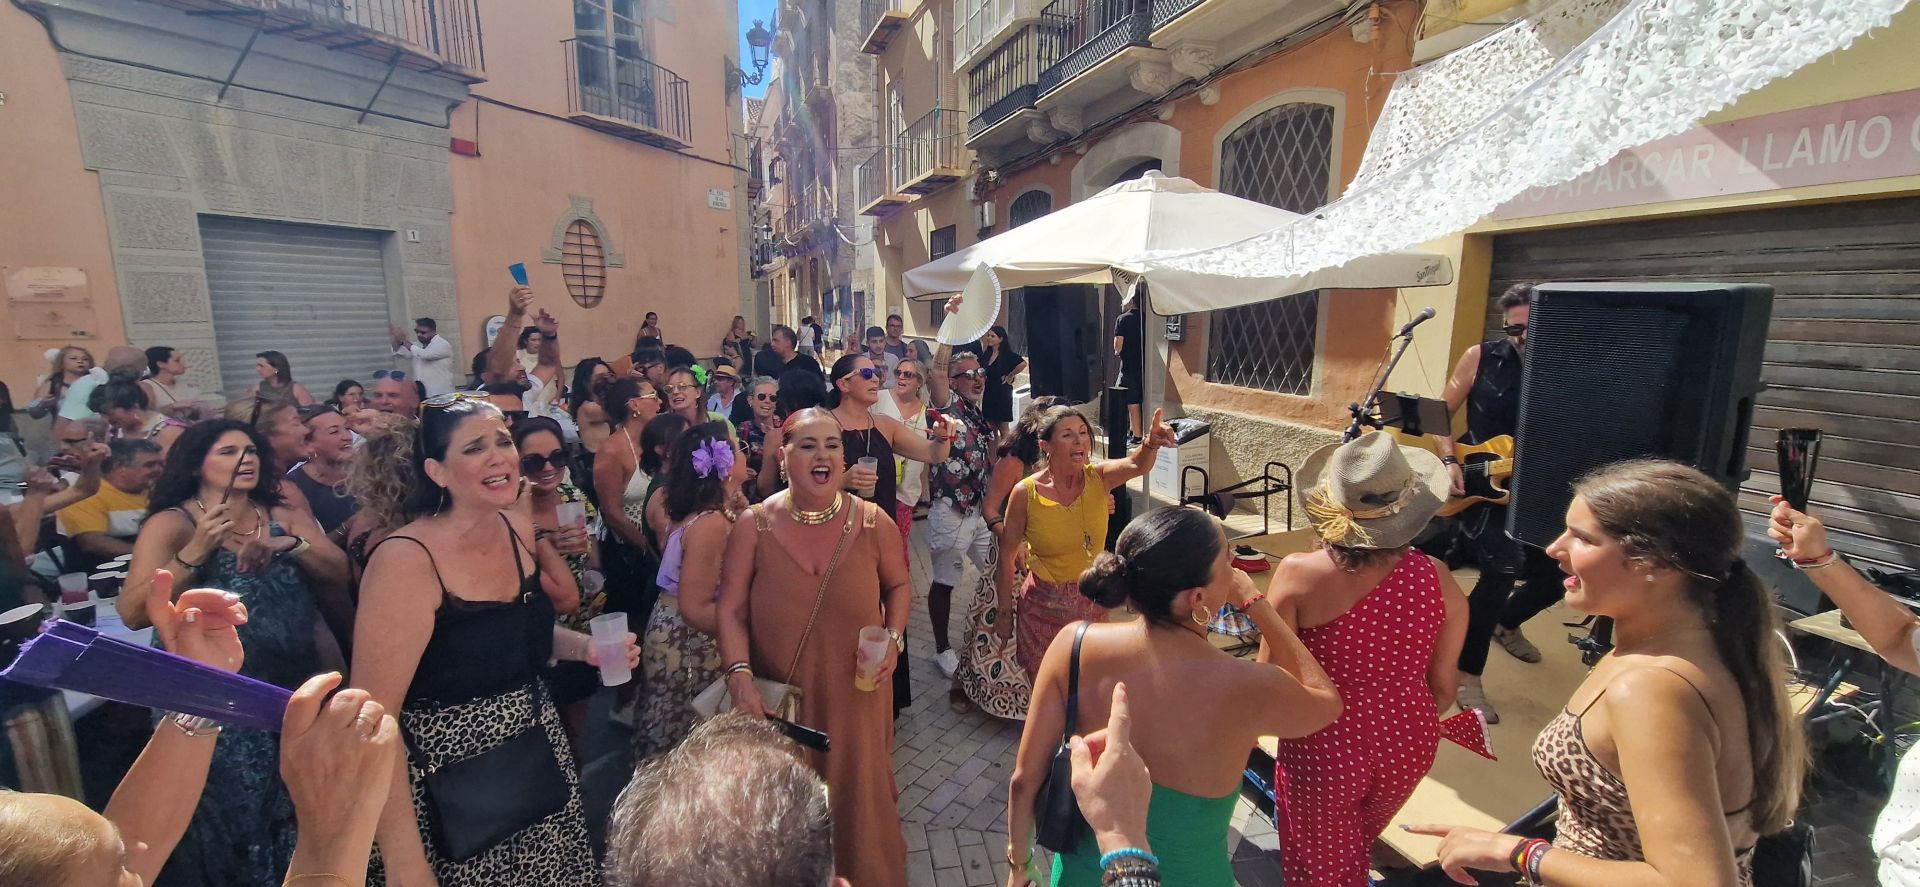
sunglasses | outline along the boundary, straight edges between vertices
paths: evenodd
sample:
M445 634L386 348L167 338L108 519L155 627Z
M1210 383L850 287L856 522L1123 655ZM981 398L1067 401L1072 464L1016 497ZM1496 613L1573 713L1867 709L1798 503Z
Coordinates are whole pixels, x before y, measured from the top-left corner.
M561 451L546 455L529 453L521 456L520 465L523 474L535 474L545 472L549 466L557 471L563 468L563 457Z
M1519 324L1509 324L1502 327L1505 334L1511 337L1519 337L1525 335L1528 328L1528 324L1523 323Z
M873 368L867 367L863 367L852 371L840 377L839 381L857 376L864 380L872 380L876 378L877 374Z
M984 377L984 370L978 368L968 369L969 370L955 371L951 373L952 378L959 379L978 379Z
M632 399L643 400L652 399L659 400L659 395L653 392L636 394Z
M920 374L909 371L895 371L896 378L906 380L916 380L920 379Z
M486 397L465 392L449 392L449 393L433 396L421 401L419 409L424 413L424 411L450 408L464 401L486 402Z
M701 386L697 385L681 383L683 384L671 385L667 386L667 390L670 394L688 391L695 391L700 390Z
M764 393L757 393L752 395L752 400L763 402L774 402L776 399L776 395Z
M397 381L405 381L408 377L406 371L400 370L379 370L372 375L376 380L387 379L391 378Z

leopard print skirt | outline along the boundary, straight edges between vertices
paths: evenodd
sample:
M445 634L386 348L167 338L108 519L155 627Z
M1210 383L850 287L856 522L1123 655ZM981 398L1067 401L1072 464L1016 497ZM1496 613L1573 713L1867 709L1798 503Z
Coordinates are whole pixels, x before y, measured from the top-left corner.
M414 806L424 839L427 860L441 887L495 887L507 884L537 884L546 887L594 887L601 881L582 809L577 768L557 710L545 693L536 694L532 684L519 690L454 705L409 704L399 717L410 742L408 764ZM561 809L476 856L458 863L447 859L435 848L433 812L425 791L426 775L434 769L489 751L524 730L530 714L545 732L568 784L569 802ZM368 884L383 885L386 881L376 853Z

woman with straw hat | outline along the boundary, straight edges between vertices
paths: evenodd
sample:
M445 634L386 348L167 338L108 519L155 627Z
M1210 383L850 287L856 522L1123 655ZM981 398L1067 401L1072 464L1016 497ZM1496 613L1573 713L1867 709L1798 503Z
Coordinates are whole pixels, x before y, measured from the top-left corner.
M1345 705L1340 719L1314 735L1278 743L1276 809L1285 879L1289 887L1349 887L1367 883L1369 848L1431 766L1439 739L1439 714L1452 705L1458 673L1455 664L1466 631L1467 601L1445 566L1410 545L1448 498L1450 479L1440 459L1423 450L1400 446L1385 432L1375 431L1348 443L1324 447L1308 457L1296 487L1321 543L1317 550L1286 557L1270 582L1267 599L1328 673Z

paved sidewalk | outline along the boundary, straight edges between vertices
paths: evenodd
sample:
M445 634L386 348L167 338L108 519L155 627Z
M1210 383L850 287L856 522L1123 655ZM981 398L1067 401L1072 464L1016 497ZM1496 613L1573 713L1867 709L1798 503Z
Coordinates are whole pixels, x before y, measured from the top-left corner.
M897 720L894 762L908 853L908 883L914 887L983 887L1006 884L1006 798L1022 725L993 718L976 710L957 715L948 705L948 682L932 659L935 649L924 596L931 581L923 520L915 523L910 553L915 591L914 611L907 636L915 703ZM1230 837L1239 884L1278 887L1277 840L1270 822L1244 799L1236 806ZM955 593L950 637L963 637L966 602L978 578L972 569Z

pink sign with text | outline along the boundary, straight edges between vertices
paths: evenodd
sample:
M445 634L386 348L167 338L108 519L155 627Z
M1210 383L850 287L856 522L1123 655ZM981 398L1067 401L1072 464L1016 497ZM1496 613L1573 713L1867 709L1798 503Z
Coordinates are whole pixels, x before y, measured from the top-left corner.
M1747 118L1700 128L1624 151L1602 166L1564 184L1531 189L1494 211L1492 219L1512 219L1787 188L1920 174L1920 90L1912 90Z

